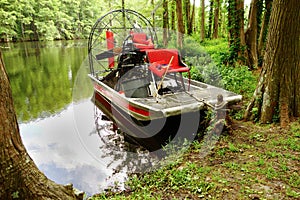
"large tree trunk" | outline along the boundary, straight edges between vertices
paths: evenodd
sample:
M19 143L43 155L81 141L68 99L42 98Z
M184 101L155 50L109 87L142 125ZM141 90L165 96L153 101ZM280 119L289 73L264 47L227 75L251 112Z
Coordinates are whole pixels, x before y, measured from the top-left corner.
M270 19L270 23L262 72L261 73L259 83L254 94L254 97L248 106L245 115L246 119L257 117L262 123L269 123L273 121L274 117L279 117L281 126L284 127L288 126L289 121L291 117L300 117L300 43L300 15L299 11L300 7L298 0L274 0Z
M183 47L183 38L185 31L183 22L182 9L182 0L176 0L176 11L178 23L177 21L178 28L177 35L177 44L178 48L182 49Z
M250 9L249 19L248 26L247 30L245 34L246 42L249 58L249 67L252 69L257 67L258 65L257 45L257 29L258 25L257 20L257 12L258 10L257 5L259 0L252 0L251 4Z
M0 142L0 167L0 199L76 199L72 186L65 186L59 185L48 179L36 166L26 151L26 150L22 143L17 122L16 115L14 110L11 90L10 85L4 66L2 59L1 52L0 53L0 120L0 129L1 133Z

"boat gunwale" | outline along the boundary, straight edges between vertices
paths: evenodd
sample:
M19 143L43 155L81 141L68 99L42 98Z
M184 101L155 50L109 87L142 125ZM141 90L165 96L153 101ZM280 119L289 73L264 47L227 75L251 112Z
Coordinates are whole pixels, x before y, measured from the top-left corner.
M105 94L94 86L95 91L96 90L111 101L115 98L119 98L125 101L130 105L135 106L140 109L147 110L150 112L150 116L147 117L143 115L141 115L131 110L127 109L134 117L138 117L138 119L144 118L142 119L144 120L152 120L152 119L157 117L157 118L173 116L180 114L183 114L189 112L194 112L203 109L205 104L202 102L195 101L194 103L185 105L176 106L168 108L160 109L138 102L136 99L142 99L140 98L130 98L123 95L119 93L118 92L99 80L95 77L89 73L89 77L95 82L103 87L107 90L113 94L109 95ZM116 104L120 107L125 108L127 107L117 102L116 102L113 103ZM191 106L196 109L191 110L190 108ZM152 100L155 97L151 97ZM148 98L143 98L146 99ZM160 112L160 117L159 115Z
M104 83L96 77L91 74L87 75L95 82L106 90L112 94L109 95L105 94L94 86L94 90L100 93L112 102L124 110L129 111L132 116L140 120L146 121L147 120L152 120L157 118L168 117L186 113L193 112L201 110L205 108L205 104L209 103L209 104L213 105L217 103L217 99L206 100L203 99L197 100L193 103L191 103L184 105L183 104L172 107L160 109L156 108L153 106L141 103L135 100L140 99L152 99L155 97L143 98L131 98L127 97L123 94L121 94L115 90ZM204 90L206 89L213 88L221 89L227 92L231 92L221 88L219 88L208 84L193 80L190 81L191 85L195 88L200 88ZM242 99L242 95L237 95L239 94L231 93L235 96L228 96L224 97L224 101L228 102L230 104L241 101ZM129 106L149 112L149 115L144 115L129 109ZM113 102L113 98L117 98L121 100L120 102ZM185 78L184 82L186 83L190 79Z

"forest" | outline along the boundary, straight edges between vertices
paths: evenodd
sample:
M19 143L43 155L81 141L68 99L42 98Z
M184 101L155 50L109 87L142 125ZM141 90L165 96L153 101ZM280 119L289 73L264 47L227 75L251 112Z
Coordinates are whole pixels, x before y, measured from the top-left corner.
M2 42L7 41L29 41L58 40L88 38L89 33L93 24L98 18L109 10L123 8L129 8L141 11L152 22L153 26L175 31L192 36L202 41L206 39L211 39L224 38L228 39L231 50L227 60L231 62L238 59L240 64L245 64L251 68L256 67L261 63L262 53L265 42L268 25L268 20L270 16L271 0L261 1L254 1L250 10L250 5L244 6L244 1L224 0L197 1L197 6L195 1L186 0L180 1L166 1L162 0L158 1L103 1L100 3L95 0L88 1L84 0L66 0L62 1L58 0L52 1L45 0L37 1L18 1L0 0L0 38ZM249 46L246 52L244 46ZM165 38L167 42L168 34Z
M92 26L97 19L110 10L124 8L129 8L137 10L142 10L146 17L151 17L152 10L156 9L155 16L158 27L162 25L162 18L161 20L162 11L161 7L162 1L146 1L146 6L144 6L145 1L126 1L126 3L121 1L112 1L106 0L102 1L92 0L57 0L51 1L47 0L35 1L37 0L30 1L20 0L22 1L0 0L0 16L1 20L0 29L0 37L2 41L52 40L70 39L87 38Z
M151 21L154 27L163 28L162 37L165 46L174 39L170 31L177 32L176 47L183 51L190 48L197 55L203 46L216 65L193 66L191 70L193 79L209 82L214 79L214 73L217 68L223 78L220 84L227 89L243 95L243 100L234 111L230 112L230 123L226 124L226 129L211 154L200 159L201 140L196 140L186 152L178 152L170 163L156 171L144 174L133 174L127 183L128 189L116 193L113 187L104 193L96 195L92 199L261 199L298 199L300 195L299 163L300 117L300 6L298 0L250 0L247 5L245 0L142 0L128 1L104 0L100 2L95 0L22 0L18 1L0 0L0 34L1 42L12 42L87 39L94 22L102 15L113 9L128 8L138 11ZM64 186L53 183L39 171L27 154L20 137L9 85L4 66L1 59L0 89L1 113L0 127L11 127L3 130L4 137L0 138L1 148L1 168L7 171L1 175L0 194L9 199L21 197L21 199L43 198L56 199L79 199L83 197L74 194L72 186ZM210 71L210 76L205 77L202 71ZM186 58L187 63L194 58Z
M163 44L166 45L173 39L172 32L177 32L176 47L183 50L188 48L197 55L197 49L213 41L225 41L227 48L223 51L215 52L217 66L225 67L245 66L251 71L261 71L261 78L253 98L245 110L244 118L268 123L281 118L281 126L287 126L291 118L299 116L300 110L300 101L296 94L299 93L299 79L297 73L280 80L281 70L274 70L273 65L281 69L280 66L287 66L283 69L290 71L298 71L299 67L296 63L295 68L291 65L298 62L297 54L299 50L297 41L299 37L298 28L296 21L298 16L294 16L287 6L280 9L289 13L282 19L281 12L275 13L271 0L252 0L249 5L243 0L228 0L192 1L188 0L172 1L163 0L157 1L104 1L100 3L94 0L88 1L83 0L45 1L17 1L1 0L0 19L1 17L0 36L2 41L62 40L71 39L87 38L94 22L102 15L112 9L128 8L140 11L151 21L153 26L162 29ZM273 59L277 56L287 55L282 59ZM274 14L273 22L270 18L272 9ZM280 84L274 84L273 79L277 79ZM287 87L286 82L295 83ZM194 77L202 76L194 72ZM294 23L297 25L291 27L289 23ZM273 26L272 30L268 31L271 24ZM225 72L229 68L222 68ZM272 74L273 78L265 74ZM277 51L273 51L276 45ZM198 48L194 41L199 44ZM286 52L293 52L292 55ZM269 41L267 39L269 33Z
M199 38L202 41L206 39L228 38L232 50L228 59L231 62L239 57L239 61L252 67L257 66L262 53L268 26L268 20L270 16L271 0L261 1L254 1L251 8L251 13L249 13L249 4L244 10L244 1L234 1L214 0L206 1L202 0L200 5L196 7L196 1L183 0L183 1L112 1L104 1L100 3L94 0L90 1L80 0L49 1L45 0L39 1L18 1L0 0L0 19L1 17L0 34L1 41L31 41L72 39L87 38L94 22L98 18L109 10L120 8L133 8L143 12L146 17L151 20L153 26L177 31L183 34L192 35ZM249 48L249 53L245 52L242 48L247 45ZM243 55L247 55L247 59L243 60ZM257 51L254 51L257 44ZM257 40L254 45L253 40Z

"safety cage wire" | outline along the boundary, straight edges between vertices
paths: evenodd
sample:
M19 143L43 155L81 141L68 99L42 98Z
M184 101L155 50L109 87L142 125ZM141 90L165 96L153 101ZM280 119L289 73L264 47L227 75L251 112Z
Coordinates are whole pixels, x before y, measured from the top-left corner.
M131 31L136 32L142 32L146 33L149 38L151 38L154 44L157 44L157 37L154 28L149 20L138 12L128 9L120 9L109 12L98 19L92 28L89 36L88 45L88 51L90 71L90 75L96 75L104 72L109 71L108 64L108 60L104 59L99 60L95 57L99 54L108 50L107 45L106 31L111 31L114 36L114 46L118 47L122 47L124 41L130 34Z

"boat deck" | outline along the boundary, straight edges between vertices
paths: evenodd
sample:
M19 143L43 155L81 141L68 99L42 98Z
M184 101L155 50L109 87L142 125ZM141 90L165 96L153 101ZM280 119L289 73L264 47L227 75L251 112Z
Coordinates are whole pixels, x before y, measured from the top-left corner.
M221 94L226 102L231 103L236 102L241 100L241 95L238 95L232 92L216 87L208 85L203 85L207 87L197 87L193 85L191 85L191 87L190 91L174 93L175 94L167 94L160 96L156 98L151 97L145 98L135 98L134 101L143 104L153 107L157 109L167 109L176 107L180 106L184 106L185 107L190 105L190 106L201 103L205 102L214 105L217 101L217 96Z

